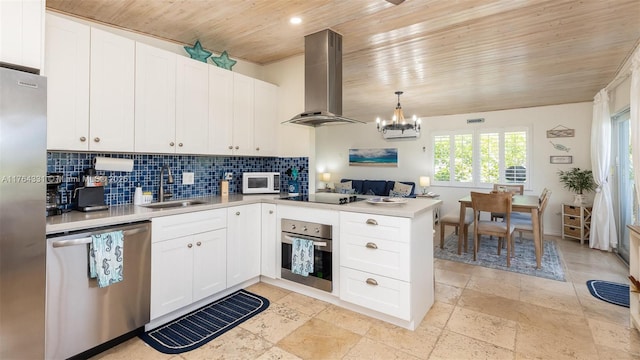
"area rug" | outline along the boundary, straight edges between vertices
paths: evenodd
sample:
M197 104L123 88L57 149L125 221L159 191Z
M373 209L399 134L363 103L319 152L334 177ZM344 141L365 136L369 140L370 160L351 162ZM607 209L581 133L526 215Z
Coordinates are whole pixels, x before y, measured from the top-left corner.
M269 307L268 299L244 290L240 290L181 317L169 323L139 335L141 339L160 352L167 354L177 354L193 350L205 344Z
M591 294L595 297L606 302L617 305L629 308L630 304L630 300L629 285L606 281L600 280L588 280L586 284Z
M502 249L501 256L497 255L497 237L482 236L480 240L480 244L477 261L473 261L473 234L469 234L469 249L468 253L457 254L457 235L451 233L445 240L444 249L440 249L439 242L434 248L434 256L437 258L508 271L534 276L561 281L565 281L564 269L556 245L554 241L544 241L544 252L541 261L541 269L536 269L535 245L531 239L524 239L520 240L516 234L515 239L515 254L512 258L510 267L506 267L506 248Z

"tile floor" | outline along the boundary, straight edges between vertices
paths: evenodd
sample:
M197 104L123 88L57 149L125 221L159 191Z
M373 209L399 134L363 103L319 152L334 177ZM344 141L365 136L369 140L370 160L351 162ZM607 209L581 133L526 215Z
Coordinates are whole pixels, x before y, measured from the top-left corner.
M598 300L591 296L585 285L586 280L599 279L627 283L628 268L612 254L589 249L575 241L553 238L557 243L566 267L567 283L441 260L435 261L436 290L435 303L416 331L410 331L348 311L327 303L262 283L247 288L271 300L269 309L200 348L180 355L167 355L159 353L136 338L98 355L94 359L171 359L176 360L211 359L476 359L640 359L640 333L629 328L628 309Z

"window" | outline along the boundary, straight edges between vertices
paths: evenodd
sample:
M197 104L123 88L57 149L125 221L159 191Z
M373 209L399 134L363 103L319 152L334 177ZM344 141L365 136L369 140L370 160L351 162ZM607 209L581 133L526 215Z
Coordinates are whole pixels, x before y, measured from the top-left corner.
M528 186L529 170L529 128L514 128L512 129L486 130L479 130L468 132L455 132L434 134L433 138L434 154L434 184L475 187L489 187L496 183L522 183Z

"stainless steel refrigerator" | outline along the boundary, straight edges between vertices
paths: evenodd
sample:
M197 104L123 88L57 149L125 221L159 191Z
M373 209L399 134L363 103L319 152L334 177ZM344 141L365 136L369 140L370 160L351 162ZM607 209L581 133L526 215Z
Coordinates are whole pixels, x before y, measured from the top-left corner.
M45 206L46 184L46 116L47 85L45 77L0 66L0 359L44 359L45 325L45 297L46 225Z

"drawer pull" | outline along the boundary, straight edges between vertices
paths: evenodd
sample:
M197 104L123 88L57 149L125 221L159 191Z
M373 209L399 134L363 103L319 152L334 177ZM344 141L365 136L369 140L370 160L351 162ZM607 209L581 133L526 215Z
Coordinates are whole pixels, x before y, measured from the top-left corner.
M190 243L186 246L188 246L188 248L192 248L194 246Z
M370 242L369 241L366 245L367 248L372 249L378 249L377 245L374 243Z
M369 278L367 278L366 283L370 285L377 286L378 284L378 283L375 279Z
M202 243L199 241L195 244L198 246L201 246Z
M377 221L373 219L367 219L366 222L366 224L371 225L378 225Z
M241 215L240 214L240 212L238 211L234 214L237 216Z

